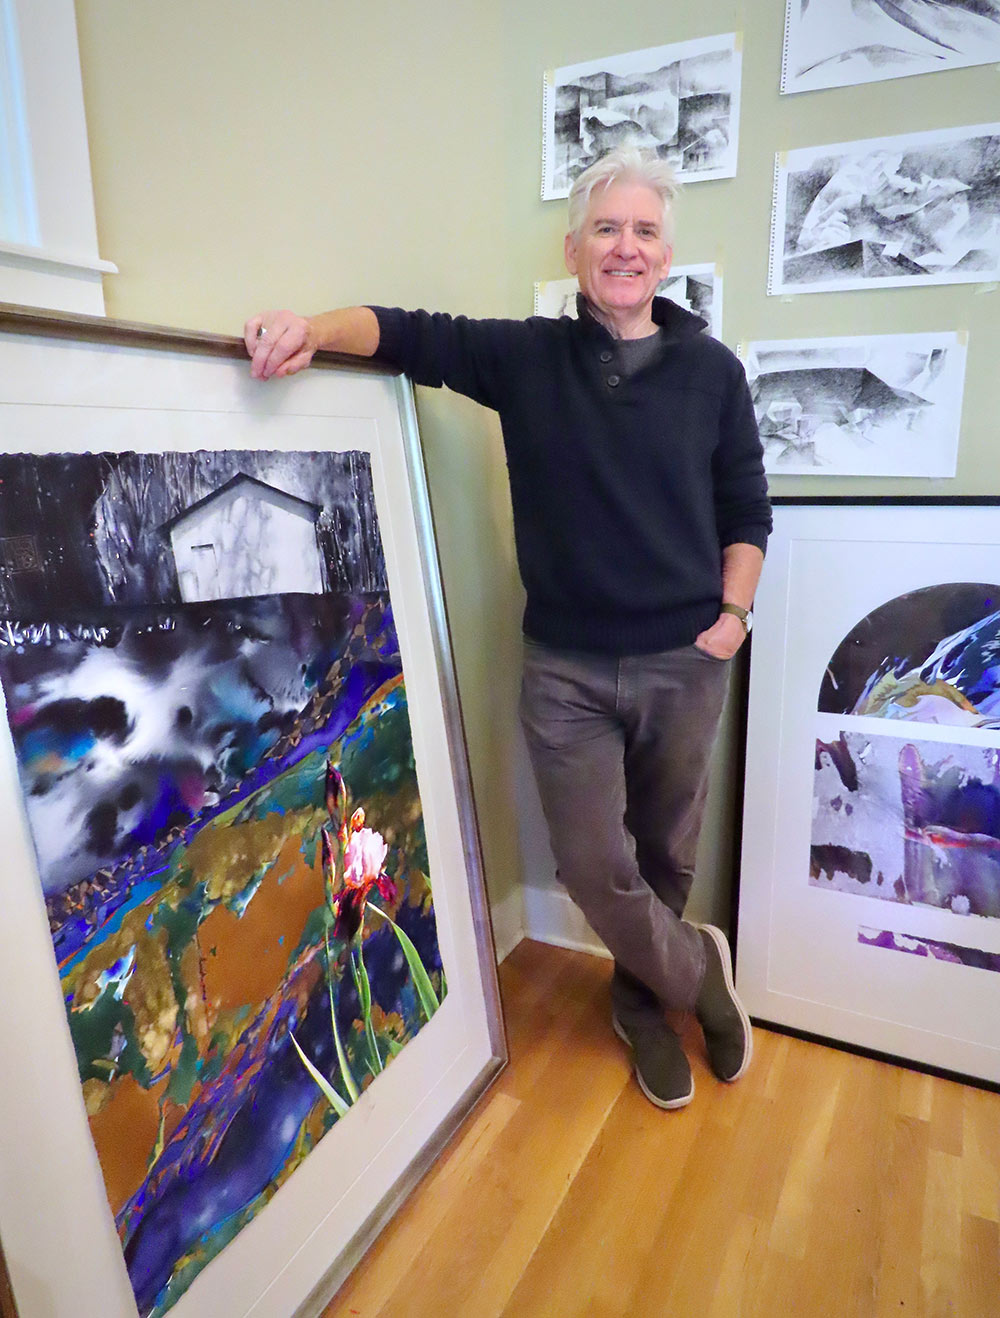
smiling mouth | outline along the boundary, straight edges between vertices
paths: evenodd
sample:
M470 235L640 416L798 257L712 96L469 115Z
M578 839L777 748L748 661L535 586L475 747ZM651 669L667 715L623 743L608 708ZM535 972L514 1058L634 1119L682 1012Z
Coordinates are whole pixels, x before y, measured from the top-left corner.
M604 272L604 273L612 277L619 278L625 278L629 279L639 277L640 272L636 271L608 270Z

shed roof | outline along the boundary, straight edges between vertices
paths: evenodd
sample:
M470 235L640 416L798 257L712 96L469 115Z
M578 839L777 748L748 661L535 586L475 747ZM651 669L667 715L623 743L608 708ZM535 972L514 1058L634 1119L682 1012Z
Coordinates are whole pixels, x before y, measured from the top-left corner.
M239 473L224 484L162 524L159 531L168 535L174 528L189 517L238 485L243 484L252 487L257 491L279 495L283 501L290 501L300 505L315 520L322 510L321 506L244 473Z

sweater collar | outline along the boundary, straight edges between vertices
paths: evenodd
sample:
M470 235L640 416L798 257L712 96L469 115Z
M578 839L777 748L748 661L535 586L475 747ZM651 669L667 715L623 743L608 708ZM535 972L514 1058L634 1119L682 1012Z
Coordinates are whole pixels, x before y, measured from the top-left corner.
M673 338L685 338L695 336L707 327L707 322L701 317L684 309L668 298L661 296L654 296L651 306L651 313L654 324L667 330ZM583 294L577 292L576 301L578 320L588 333L602 334L609 338L614 338L609 332L593 315Z

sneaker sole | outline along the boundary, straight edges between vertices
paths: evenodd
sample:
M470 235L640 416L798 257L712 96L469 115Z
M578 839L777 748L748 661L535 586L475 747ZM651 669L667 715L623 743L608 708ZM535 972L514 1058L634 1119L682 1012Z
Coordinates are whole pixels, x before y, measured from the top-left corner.
M745 1031L747 1041L747 1045L741 1066L732 1076L725 1079L723 1083L733 1083L745 1073L751 1062L753 1051L753 1034L750 1019L736 992L732 971L731 953L728 941L721 930L709 923L694 926L704 931L712 938L720 953L726 988L733 1004L736 1008Z
M685 1095L673 1100L664 1100L654 1095L645 1084L633 1059L633 1073L642 1092L649 1102L663 1110L676 1110L690 1104L694 1096L695 1086L693 1076L690 1091ZM623 1027L613 1014L611 1022L614 1032L623 1043L634 1053L632 1046Z

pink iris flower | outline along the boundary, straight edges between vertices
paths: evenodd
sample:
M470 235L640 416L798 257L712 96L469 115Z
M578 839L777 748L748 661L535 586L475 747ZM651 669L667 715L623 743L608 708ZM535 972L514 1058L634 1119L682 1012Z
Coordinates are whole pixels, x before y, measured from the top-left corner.
M352 816L343 853L342 888L331 898L336 917L334 935L350 941L360 930L364 915L364 909L372 890L376 888L384 900L391 902L397 897L397 886L383 870L389 847L380 833L365 826L365 812L359 807ZM329 891L334 887L336 880L332 841L329 831L323 828L323 863Z
M388 851L388 847L381 834L367 827L363 827L350 834L344 853L344 863L345 869L344 880L346 885L356 887L377 883Z

